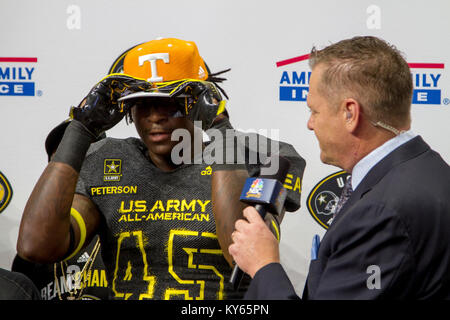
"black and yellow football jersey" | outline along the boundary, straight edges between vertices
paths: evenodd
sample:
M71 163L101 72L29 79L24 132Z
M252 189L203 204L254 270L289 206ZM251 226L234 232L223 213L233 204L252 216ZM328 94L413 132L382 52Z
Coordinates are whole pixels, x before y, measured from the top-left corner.
M231 270L223 255L217 239L211 201L211 167L204 165L183 165L171 172L163 172L155 166L146 155L146 148L140 140L133 138L123 140L108 138L95 145L85 159L76 192L86 195L96 204L104 219L104 224L100 232L102 245L102 256L108 273L109 283L115 298L124 299L214 299L237 298L242 295L234 292L228 283Z
M147 155L147 149L141 140L135 138L121 139L108 138L92 145L86 157L81 170L76 192L89 197L96 205L103 218L100 233L102 248L102 256L107 272L109 285L114 299L240 299L248 286L249 278L245 278L238 291L234 291L229 281L232 270L225 259L217 238L211 200L211 184L212 168L206 164L184 164L170 172L163 172L155 166ZM300 189L294 201L299 203Z

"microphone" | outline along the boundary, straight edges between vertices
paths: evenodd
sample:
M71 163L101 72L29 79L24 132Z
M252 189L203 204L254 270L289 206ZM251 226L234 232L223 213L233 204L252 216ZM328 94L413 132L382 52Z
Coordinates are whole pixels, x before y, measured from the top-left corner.
M247 178L241 193L240 201L254 206L264 221L267 211L277 216L282 212L287 195L286 189L283 186L284 181L290 167L290 161L282 156L276 155L279 166L277 171L271 175L261 175L257 177L251 177ZM244 273L237 265L235 265L229 281L233 286L234 290L237 290L243 277ZM261 167L263 168L271 165L273 156Z

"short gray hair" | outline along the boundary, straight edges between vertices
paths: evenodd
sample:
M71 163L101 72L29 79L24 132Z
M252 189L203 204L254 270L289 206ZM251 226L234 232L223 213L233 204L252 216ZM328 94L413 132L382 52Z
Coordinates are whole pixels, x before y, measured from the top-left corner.
M410 122L410 112L413 87L411 72L407 63L400 52L393 46L378 38L370 36L360 36L341 41L319 50L314 47L311 52L309 62L311 69L320 64L326 68L323 74L318 90L329 98L335 100L339 98L354 98L361 104L364 113L373 121L381 121L396 127L403 125ZM343 97L344 93L352 95Z

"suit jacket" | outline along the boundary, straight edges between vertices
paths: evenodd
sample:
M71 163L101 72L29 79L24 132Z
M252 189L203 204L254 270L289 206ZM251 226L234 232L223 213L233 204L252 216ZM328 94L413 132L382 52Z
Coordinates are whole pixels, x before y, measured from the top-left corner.
M304 299L450 299L450 168L444 160L424 142L421 137L417 136L394 150L374 166L363 179L334 220L321 242L317 259L311 262L303 296ZM291 283L280 264L270 264L258 271L252 281L245 298L250 299L283 299L298 298Z

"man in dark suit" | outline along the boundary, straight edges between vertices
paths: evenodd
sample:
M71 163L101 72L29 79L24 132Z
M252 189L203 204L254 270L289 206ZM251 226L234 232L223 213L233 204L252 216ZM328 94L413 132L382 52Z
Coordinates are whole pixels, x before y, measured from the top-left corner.
M320 243L316 259L312 260L303 295L305 299L450 299L450 168L437 152L431 150L421 137L411 131L410 107L413 87L409 67L396 48L375 37L355 37L329 46L322 50L313 49L310 56L311 76L307 103L312 112L307 125L314 132L320 145L322 162L340 167L351 174L340 200L335 209L333 222ZM289 299L298 297L279 261L278 243L254 209L250 207L244 210L245 220L237 220L229 250L237 264L253 278L246 299Z

